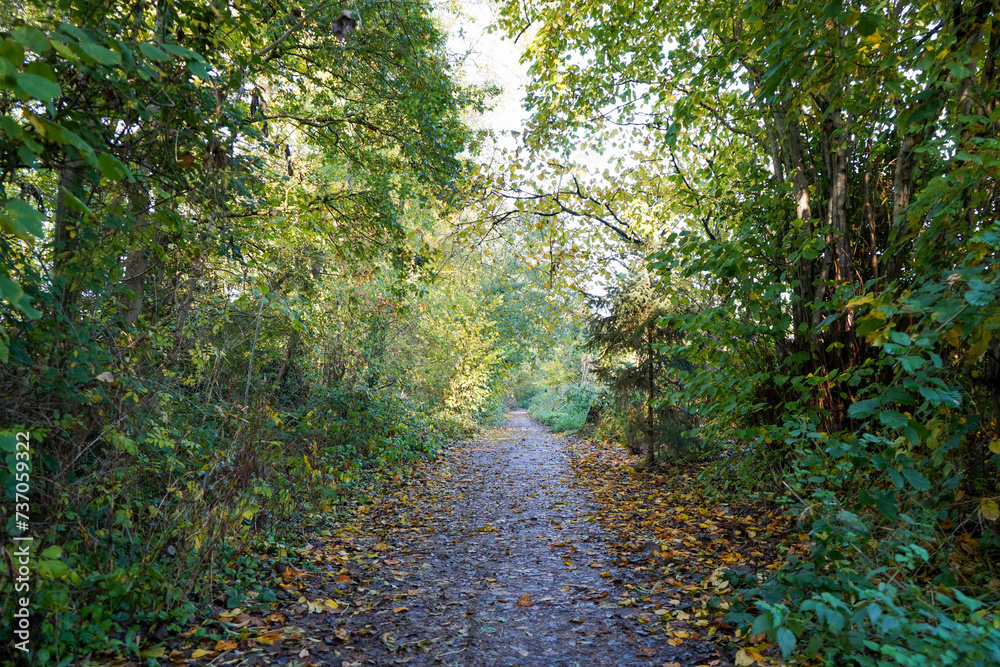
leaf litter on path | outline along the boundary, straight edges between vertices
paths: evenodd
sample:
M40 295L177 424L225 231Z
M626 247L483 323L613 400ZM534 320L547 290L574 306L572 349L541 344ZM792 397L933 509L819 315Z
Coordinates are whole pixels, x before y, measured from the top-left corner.
M410 480L386 485L371 505L357 507L332 535L299 554L314 567L301 571L285 563L276 578L278 601L220 613L207 637L189 636L169 643L164 657L176 663L259 665L506 665L699 666L768 664L764 643L733 648L734 634L706 604L726 588L718 572L729 566L771 567L774 549L762 536L779 528L760 515L742 516L725 508L703 506L690 472L667 475L638 471L623 450L551 434L522 411L511 413L505 425L452 448L436 460L422 464Z

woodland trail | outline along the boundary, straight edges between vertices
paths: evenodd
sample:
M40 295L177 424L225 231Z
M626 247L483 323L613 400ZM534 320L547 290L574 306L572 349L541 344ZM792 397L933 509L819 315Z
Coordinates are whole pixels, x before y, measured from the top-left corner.
M673 635L694 637L671 645L659 615L689 607L679 589L636 589L633 570L615 565L610 536L588 516L594 508L570 466L570 453L558 437L520 411L510 413L504 426L450 449L443 457L424 466L421 477L401 484L365 508L331 542L314 545L313 558L321 573L285 569L279 602L262 612L227 611L219 621L257 632L250 640L222 642L202 656L216 664L353 665L419 665L684 666L731 664L714 645L699 639L696 628L673 623Z

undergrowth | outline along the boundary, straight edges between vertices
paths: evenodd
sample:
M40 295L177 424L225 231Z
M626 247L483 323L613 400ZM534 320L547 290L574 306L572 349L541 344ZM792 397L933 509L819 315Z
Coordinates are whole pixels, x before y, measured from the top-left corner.
M576 431L583 427L591 408L600 401L601 391L593 386L574 384L567 384L548 387L533 396L528 408L529 415L551 427L555 431Z
M179 631L188 620L214 605L232 608L243 604L245 592L262 576L260 554L286 555L315 528L320 514L365 497L365 489L382 476L406 473L408 463L434 455L451 438L467 434L468 425L427 418L391 397L327 389L316 391L303 405L279 411L265 405L249 410L237 405L197 403L177 391L151 392L119 419L113 446L95 445L82 452L65 444L79 439L82 423L68 416L55 418L43 428L31 427L33 480L31 489L34 569L38 580L32 582L31 640L37 664L65 664L81 656L122 655L140 659L147 641ZM15 579L5 567L0 580L0 635L14 637ZM17 425L0 433L0 445L10 468L0 471L4 488L12 489L16 435L28 428ZM169 407L171 418L152 428L145 427L154 414ZM130 392L124 381L107 391ZM14 517L7 517L5 529L12 529ZM274 594L265 590L262 601Z

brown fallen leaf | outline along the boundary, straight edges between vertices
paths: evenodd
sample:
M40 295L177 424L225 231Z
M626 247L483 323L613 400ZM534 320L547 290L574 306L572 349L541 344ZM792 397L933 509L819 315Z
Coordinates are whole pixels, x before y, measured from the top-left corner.
M533 606L533 602L531 598L530 594L526 593L519 597L517 604L518 606L527 607Z
M224 651L232 650L238 648L238 644L235 642L224 640L218 640L215 645L214 650L219 652Z

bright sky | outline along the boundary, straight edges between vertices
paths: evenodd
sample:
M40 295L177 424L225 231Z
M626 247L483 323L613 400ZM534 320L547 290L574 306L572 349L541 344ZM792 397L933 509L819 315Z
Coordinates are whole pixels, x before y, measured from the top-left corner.
M520 64L519 59L523 49L530 39L530 35L523 35L517 44L503 37L499 30L490 34L486 31L496 20L497 12L495 4L489 0L471 0L460 2L459 12L463 15L454 19L454 25L446 26L449 31L449 47L454 54L465 54L464 76L470 84L490 84L500 86L503 91L500 97L492 101L494 110L469 121L473 126L482 129L492 129L497 135L498 146L512 148L515 142L510 131L520 132L527 117L521 103L524 93L524 85L527 80L527 67ZM443 20L452 20L450 16L444 15Z

